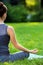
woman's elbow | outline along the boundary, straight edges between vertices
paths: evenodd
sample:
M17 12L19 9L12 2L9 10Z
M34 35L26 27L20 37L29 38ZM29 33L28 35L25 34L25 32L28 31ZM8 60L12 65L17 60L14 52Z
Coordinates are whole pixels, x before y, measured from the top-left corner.
M19 49L19 45L15 45L13 46L17 49Z

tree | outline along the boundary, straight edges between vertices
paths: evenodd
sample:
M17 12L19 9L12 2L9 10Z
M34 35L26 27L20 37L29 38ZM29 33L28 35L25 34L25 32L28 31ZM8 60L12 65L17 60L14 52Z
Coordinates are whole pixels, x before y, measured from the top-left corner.
M13 5L18 5L19 4L19 0L10 0L10 3Z
M0 1L5 3L11 1L9 0L0 0Z
M41 0L41 7L43 7L43 0Z
M24 4L25 4L25 0L10 0L10 3L13 5Z

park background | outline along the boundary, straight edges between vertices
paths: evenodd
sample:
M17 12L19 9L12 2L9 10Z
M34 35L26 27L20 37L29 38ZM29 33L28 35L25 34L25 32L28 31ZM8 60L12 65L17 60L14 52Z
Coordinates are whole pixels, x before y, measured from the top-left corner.
M4 3L5 3L6 7L7 5L8 10L8 14L6 15L8 15L6 20L5 23L13 27L15 31L17 40L20 44L29 49L33 49L36 48L40 51L36 54L43 55L43 0L4 0L0 0L1 1ZM24 60L20 60L12 62L10 62L0 63L0 65L43 65L43 59L35 59L31 60L25 59ZM10 41L9 48L10 53L18 52L19 50L14 48L14 47Z
M43 22L43 0L0 0L1 1L5 3L5 4L8 8L8 15L6 21L7 22L9 23L13 22L17 23L20 22L18 23L23 22Z

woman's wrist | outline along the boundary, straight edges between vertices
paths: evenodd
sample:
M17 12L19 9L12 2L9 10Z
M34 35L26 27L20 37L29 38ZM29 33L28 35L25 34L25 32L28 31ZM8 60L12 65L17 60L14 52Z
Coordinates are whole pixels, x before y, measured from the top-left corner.
M33 51L32 50L28 50L29 53L33 53Z
M24 52L31 53L32 53L32 50L28 50L28 49Z

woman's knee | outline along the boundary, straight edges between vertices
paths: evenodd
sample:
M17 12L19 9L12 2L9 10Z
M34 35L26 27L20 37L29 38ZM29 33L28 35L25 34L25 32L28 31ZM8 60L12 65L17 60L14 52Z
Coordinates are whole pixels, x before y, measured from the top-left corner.
M22 53L25 55L26 59L27 58L29 57L29 53L25 52Z

